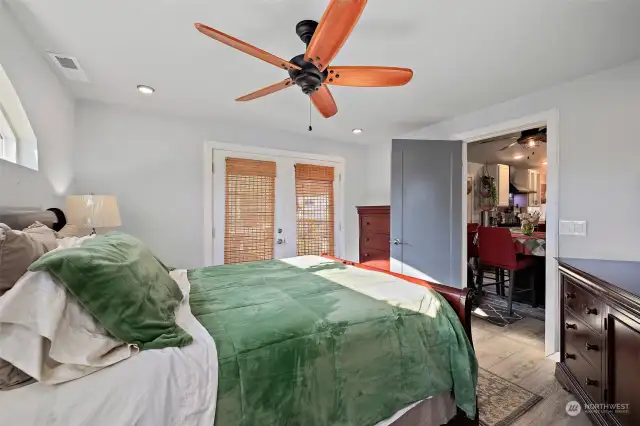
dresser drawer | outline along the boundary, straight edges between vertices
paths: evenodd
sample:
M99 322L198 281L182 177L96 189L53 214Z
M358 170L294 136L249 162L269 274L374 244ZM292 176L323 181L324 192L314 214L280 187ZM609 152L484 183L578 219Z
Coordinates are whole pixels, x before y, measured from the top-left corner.
M390 238L389 234L375 233L365 231L361 236L360 246L362 250L369 249L373 249L385 251L390 253Z
M390 234L390 222L389 215L361 215L361 232L366 233L375 233Z
M563 274L563 282L565 306L571 310L578 318L582 320L597 332L602 334L603 310L603 303L581 287L575 281Z
M584 390L590 395L594 402L598 403L602 403L602 389L603 387L601 371L595 369L580 352L575 347L565 344L565 348L564 363Z
M603 342L601 338L590 329L584 325L584 323L576 318L571 312L565 309L565 329L564 334L566 347L572 347L582 354L585 359L600 373L602 370L602 360Z
M374 249L365 249L363 248L360 254L360 263L381 269L389 270L390 266L390 258L389 251L378 250Z

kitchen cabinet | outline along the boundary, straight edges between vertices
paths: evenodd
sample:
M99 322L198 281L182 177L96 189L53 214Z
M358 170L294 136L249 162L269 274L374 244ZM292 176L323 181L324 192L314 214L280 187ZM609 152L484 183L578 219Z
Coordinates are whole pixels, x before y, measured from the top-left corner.
M502 207L509 207L509 166L502 164L497 164L493 165L487 165L488 174L494 178L494 182L496 186L497 198L497 206Z
M529 169L527 172L528 176L528 180L527 187L537 192L528 194L528 206L541 206L541 175L539 171Z

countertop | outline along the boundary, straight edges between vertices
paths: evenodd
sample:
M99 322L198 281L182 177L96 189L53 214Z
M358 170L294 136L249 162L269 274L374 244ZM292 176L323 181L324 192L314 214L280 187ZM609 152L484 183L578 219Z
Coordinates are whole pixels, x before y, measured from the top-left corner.
M562 257L557 259L560 264L575 270L583 272L584 274L615 287L619 288L640 298L640 262L626 261L564 258Z

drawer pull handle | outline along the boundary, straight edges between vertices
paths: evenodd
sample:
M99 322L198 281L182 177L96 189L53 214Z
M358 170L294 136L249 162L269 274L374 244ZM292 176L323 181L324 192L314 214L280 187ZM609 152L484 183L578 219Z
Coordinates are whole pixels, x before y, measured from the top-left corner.
M366 222L367 227L369 224L370 226L370 222Z
M585 385L588 386L592 386L597 387L598 385L598 381L596 380L591 379L587 377L586 379L585 377Z
M597 311L598 312L596 308L587 308L589 307L585 308L585 314L590 315L597 315Z
M577 330L577 326L576 324L566 323L565 324L565 328L568 329L572 329Z
M565 298L568 299L574 299L576 297L575 293L567 292L565 294Z
M565 353L565 359L571 359L575 360L576 359L576 355L571 353L567 353L569 352Z
M599 346L595 344L589 344L588 342L586 343L585 344L585 349L588 351L597 351L599 350Z

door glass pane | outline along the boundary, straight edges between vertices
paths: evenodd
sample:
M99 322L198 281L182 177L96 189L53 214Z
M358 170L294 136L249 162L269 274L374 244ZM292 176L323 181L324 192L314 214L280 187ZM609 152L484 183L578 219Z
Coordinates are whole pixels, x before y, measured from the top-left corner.
M296 176L296 213L297 255L319 255L324 253L334 255L334 178L334 168L330 167L301 164L295 164Z
M224 251L224 263L229 264L272 259L274 247L275 191L276 162L263 161L235 158L226 158L225 228Z

